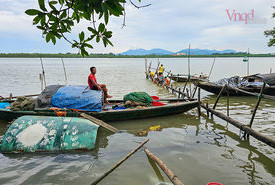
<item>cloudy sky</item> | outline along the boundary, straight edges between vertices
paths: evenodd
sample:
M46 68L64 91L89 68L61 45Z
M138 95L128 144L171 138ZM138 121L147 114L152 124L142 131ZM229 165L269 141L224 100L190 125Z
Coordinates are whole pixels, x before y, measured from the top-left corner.
M105 48L101 45L94 45L93 53L109 53L107 52L119 53L131 49L145 48L144 49L160 48L172 51L177 51L187 48L190 42L192 48L225 50L223 49L233 49L239 51L246 51L248 47L252 53L264 53L275 52L275 47L267 47L268 40L263 34L264 30L270 29L275 26L275 19L271 19L272 12L275 11L270 7L275 5L275 0L171 0L167 1L153 0L142 0L142 4L153 4L147 8L137 9L128 3L126 6L126 27L121 29L123 18L114 18L110 19L109 29L114 31L112 40L114 47L109 46ZM32 25L32 18L28 16L24 13L26 9L39 7L37 0L0 0L0 53L29 52L57 53L72 52L78 52L66 42L59 39L56 45L46 42L41 36L41 32ZM69 36L71 39L76 38L77 32L87 27L88 22L83 22L75 28L73 34ZM245 16L246 14L251 18L247 25L244 21L239 20L238 16L234 20L234 11ZM254 11L254 16L252 20L252 11Z

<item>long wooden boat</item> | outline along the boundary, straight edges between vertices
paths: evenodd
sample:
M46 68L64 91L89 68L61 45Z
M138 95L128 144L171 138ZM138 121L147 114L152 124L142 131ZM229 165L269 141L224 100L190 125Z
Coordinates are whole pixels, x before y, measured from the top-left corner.
M195 82L194 84L199 87L207 91L215 94L219 94L219 93L223 87L223 85L229 83L229 95L234 96L249 96L249 94L241 91L244 91L252 93L260 93L263 83L267 83L263 91L263 94L268 95L275 96L275 73L271 73L269 74L256 74L243 77L235 76L236 77L227 78L220 80L219 83L205 82ZM225 95L228 93L224 90L223 95Z
M219 93L223 87L223 85L219 85L211 82L196 82L194 84L204 90L215 94L219 94ZM238 90L238 89L229 86L229 95L232 96L249 96L249 94L239 91ZM261 87L239 87L240 90L242 90L253 93L260 93L261 89ZM264 91L263 89L263 94L275 96L275 86L268 86L270 87L265 87ZM227 95L227 91L223 91L222 95Z
M164 99L159 101L166 104L162 106L158 106L148 107L137 109L111 110L103 110L99 112L84 112L104 121L113 121L126 120L146 118L153 117L165 116L169 115L178 114L188 111L198 106L198 100L170 99ZM14 111L6 109L0 109L0 120L11 121L21 116L28 115L51 116L57 116L56 111L49 109L37 109L33 111ZM66 116L71 117L79 117L78 114L71 110L59 110L66 112ZM110 106L122 103L122 100L110 100Z
M187 82L188 80L188 75L171 75L167 77L169 77L169 78L177 82ZM207 79L204 77L190 76L189 82L204 81Z

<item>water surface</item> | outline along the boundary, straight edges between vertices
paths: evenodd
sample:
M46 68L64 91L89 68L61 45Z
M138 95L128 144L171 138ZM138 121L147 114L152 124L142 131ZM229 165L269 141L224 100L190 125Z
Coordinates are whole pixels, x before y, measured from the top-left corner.
M241 140L239 136L239 130L222 120L216 117L209 119L204 116L198 118L196 109L183 114L157 118L115 122L111 123L118 128L127 132L113 134L100 127L96 149L89 152L81 152L46 154L41 153L33 154L20 154L6 155L0 154L0 184L89 184L111 167L140 143L147 138L151 139L146 146L156 155L164 161L185 184L206 184L211 181L215 181L225 184L275 184L275 150L252 138L248 141ZM86 85L90 66L96 66L98 82L105 83L114 99L121 99L125 94L135 91L145 91L152 95L160 96L162 98L176 98L176 96L146 80L144 72L144 59L106 59L102 58L90 59L64 59L69 84L79 84ZM40 93L41 89L39 78L41 67L39 59L0 58L0 95L7 96L12 92L14 96ZM169 182L168 178L151 165L144 152L140 150L101 182L101 184L114 184L153 185L163 181ZM275 102L263 100L260 105L253 124L253 128L267 135L275 137ZM246 76L246 63L242 63L242 58L217 58L210 80L215 81L221 78L237 75ZM254 107L257 100L255 97L230 97L230 116L242 122L248 124L251 117L251 111ZM60 59L43 59L47 84L64 84L64 73ZM275 58L250 58L250 73L268 73L272 67L275 71ZM170 70L174 73L187 73L187 59L170 58L168 59L159 59L166 69ZM191 58L191 74L209 73L213 58ZM155 125L161 125L162 130L149 132L147 137L137 137L136 133ZM202 90L203 101L213 105L216 96ZM222 97L216 110L226 113L226 98ZM8 123L0 121L0 136L4 134ZM148 59L156 67L157 59ZM176 83L177 86L183 86L183 84Z

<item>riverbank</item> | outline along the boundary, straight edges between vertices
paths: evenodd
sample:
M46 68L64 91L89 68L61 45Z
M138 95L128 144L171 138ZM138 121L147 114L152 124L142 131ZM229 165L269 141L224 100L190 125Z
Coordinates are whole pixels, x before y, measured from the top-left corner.
M0 58L51 58L83 58L82 55L75 53L65 53L67 54L59 53L54 54L48 53L0 53ZM86 58L185 58L189 57L186 55L117 55L110 53L108 54L90 54L89 56L83 57ZM203 58L224 57L244 57L245 54L241 53L236 53L238 54L227 54L207 55L190 55L191 58ZM275 57L275 54L251 54L248 56L253 57Z

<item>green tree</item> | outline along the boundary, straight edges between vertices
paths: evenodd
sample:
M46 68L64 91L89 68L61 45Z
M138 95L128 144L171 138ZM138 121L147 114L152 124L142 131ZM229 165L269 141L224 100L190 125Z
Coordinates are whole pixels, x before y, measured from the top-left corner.
M275 46L275 26L274 28L270 30L266 30L264 33L266 37L271 37L269 40L268 45L269 47L274 46ZM275 20L275 12L272 14L272 18L274 18ZM275 10L275 6L273 6L274 10Z
M89 48L93 48L90 41L94 40L98 43L102 41L105 47L108 45L114 46L110 40L112 36L112 31L106 29L109 21L109 17L113 16L117 17L124 16L123 26L125 23L125 0L46 0L38 0L39 9L29 9L24 12L28 15L34 16L33 20L33 24L38 26L36 27L42 31L42 35L48 43L50 41L54 44L56 43L56 39L64 39L71 44L73 48L78 48L82 56L89 55L86 49ZM89 34L85 36L84 31L80 32L77 40L70 41L65 35L70 33L72 29L80 20L84 20L91 21L91 26L87 27ZM131 4L138 8L149 6L149 5L142 6L138 6L134 4L131 0L129 0ZM138 0L139 2L142 0Z

